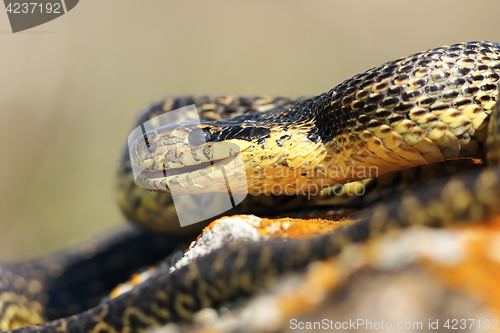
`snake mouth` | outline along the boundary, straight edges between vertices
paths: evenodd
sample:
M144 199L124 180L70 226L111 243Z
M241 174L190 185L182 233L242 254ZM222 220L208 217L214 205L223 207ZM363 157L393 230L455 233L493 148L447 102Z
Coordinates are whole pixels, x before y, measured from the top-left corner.
M192 173L198 170L209 168L211 166L220 165L224 161L228 161L228 162L234 158L234 155L223 159L206 162L201 162L200 164L188 166L185 166L181 168L175 168L153 171L144 170L140 173L140 177L141 176L148 179L152 179L165 178L177 175Z
M174 195L193 194L215 192L227 192L227 187L230 186L236 190L247 186L247 180L245 166L238 153L224 158L216 160L203 162L192 166L185 166L178 168L172 168L163 170L147 171L142 171L136 180L142 183L140 186L156 192Z
M232 141L210 143L197 147L179 146L165 152L157 149L158 154L145 160L140 158L145 146L136 146L136 150L131 155L131 161L136 170L134 174L136 183L141 187L153 191L170 195L183 194L190 194L227 191L226 184L236 179L240 187L246 186L246 174L245 165L241 151L249 147L253 143L240 140L230 140Z

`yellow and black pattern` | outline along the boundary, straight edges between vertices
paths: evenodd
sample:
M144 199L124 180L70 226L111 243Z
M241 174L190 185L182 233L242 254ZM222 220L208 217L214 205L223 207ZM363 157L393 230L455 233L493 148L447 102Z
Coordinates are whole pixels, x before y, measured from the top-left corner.
M433 49L393 61L359 74L319 96L298 101L283 98L191 97L168 99L155 104L139 119L139 124L161 113L194 103L209 122L202 122L208 146L230 141L242 147L249 189L269 194L274 185L297 181L295 189L317 187L323 189L341 182L363 179L357 172L375 165L381 174L411 167L462 158L487 158L492 165L498 161L498 99L500 72L500 44L488 42L470 42ZM359 222L324 236L308 239L283 241L275 240L255 243L229 244L171 273L159 274L121 296L74 316L20 329L24 332L137 332L149 326L191 319L196 311L254 292L286 271L302 269L310 262L336 255L348 244L364 241L386 230L413 225L444 227L456 223L480 221L500 212L500 168L492 166L435 182L405 194L393 204L382 204L362 216ZM170 166L160 159L168 153L160 149L162 136L173 136L170 132L157 131L157 154L153 160L141 160L140 145L136 146L139 158L132 161L125 155L121 165L119 177L119 201L123 210L132 220L154 229L176 234L195 232L197 228L182 230L173 228L175 215L170 197L138 188L134 183L130 163L136 163L153 172L142 181L158 193L173 181L192 186L189 176L202 146L188 139L195 128L180 124L189 144ZM260 206L264 199L251 196L239 212L253 205ZM153 177L160 167L176 171L167 177ZM354 170L354 176L331 176L332 170ZM285 202L305 199L298 197L288 197ZM224 152L217 159L227 158ZM264 169L269 172L255 172Z
M6 331L17 328L73 315L98 305L108 292L129 275L146 265L151 265L161 260L177 247L185 243L185 239L154 234L133 227L129 227L86 243L82 246L36 260L5 265L0 265L0 331Z
M142 180L151 191L170 193L170 187L180 184L181 194L226 191L225 183L211 169L210 161L225 163L228 181L233 181L231 188L235 192L235 183L244 182L250 193L274 193L273 188L286 186L287 194L305 194L317 187L321 189L340 183L367 178L367 170L376 167L379 174L414 166L467 156L475 156L486 135L486 119L496 103L498 95L497 82L500 77L500 63L495 45L469 43L431 50L390 62L355 76L322 95L301 101L288 108L234 118L230 121L215 121L198 125L188 123L167 129L159 129L148 134L149 141L139 140L132 151L133 162L146 172ZM240 149L245 168L230 165L231 143ZM200 135L208 139L205 145L191 139Z

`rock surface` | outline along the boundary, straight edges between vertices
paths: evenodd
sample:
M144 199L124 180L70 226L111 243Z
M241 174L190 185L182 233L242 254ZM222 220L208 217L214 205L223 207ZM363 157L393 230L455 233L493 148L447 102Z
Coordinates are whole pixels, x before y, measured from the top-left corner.
M341 329L345 331L384 331L393 329L398 331L437 330L479 331L500 328L500 217L480 224L440 229L416 227L393 231L362 244L350 245L337 257L310 264L304 272L288 273L256 296L214 309L205 309L197 313L192 324L169 324L161 328L152 328L149 332L181 332L190 331L213 332L291 332ZM331 231L340 225L327 220L263 219L253 216L240 215L222 218L209 225L173 265L171 269L184 265L194 258L232 241L252 241L275 237L294 238L311 236Z

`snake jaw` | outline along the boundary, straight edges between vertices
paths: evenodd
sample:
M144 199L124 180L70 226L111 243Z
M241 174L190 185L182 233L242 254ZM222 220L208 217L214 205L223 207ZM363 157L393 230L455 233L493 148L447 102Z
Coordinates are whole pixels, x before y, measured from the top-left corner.
M237 156L233 155L223 159L210 162L205 162L193 167L188 167L168 170L157 178L150 178L160 174L144 172L140 174L138 178L145 188L155 192L172 195L180 195L230 191L236 193L246 192L247 182L245 168L243 163L239 161Z
M234 147L238 147L240 153L246 150L253 145L254 145L254 142L250 141L243 140L237 139L232 139L234 140L229 140L225 142L228 143L232 145Z
M131 159L141 171L137 178L139 185L155 192L174 195L179 194L188 194L214 192L227 192L228 183L231 183L231 189L246 187L246 175L243 163L239 153L254 144L248 141L235 139L222 142L208 142L197 147L185 144L176 144L164 153L158 153L146 159L136 158ZM140 152L145 150L144 145L137 141L135 150L137 158L141 156ZM160 147L164 149L166 145L159 142Z

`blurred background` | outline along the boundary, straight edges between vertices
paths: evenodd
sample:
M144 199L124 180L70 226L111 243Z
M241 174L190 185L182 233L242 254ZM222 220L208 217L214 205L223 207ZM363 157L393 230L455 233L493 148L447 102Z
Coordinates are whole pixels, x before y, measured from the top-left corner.
M315 95L323 92L355 74L393 59L430 48L470 40L500 40L500 2L491 0L349 1L318 0L300 1L180 1L150 0L146 1L86 0L80 2L72 11L55 20L21 33L12 34L6 12L0 11L0 228L0 261L9 261L41 255L79 239L86 238L125 222L115 202L114 177L116 166L137 112L152 100L166 95L185 94L226 94Z

